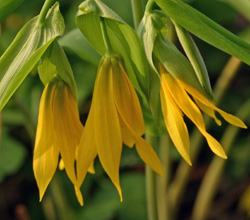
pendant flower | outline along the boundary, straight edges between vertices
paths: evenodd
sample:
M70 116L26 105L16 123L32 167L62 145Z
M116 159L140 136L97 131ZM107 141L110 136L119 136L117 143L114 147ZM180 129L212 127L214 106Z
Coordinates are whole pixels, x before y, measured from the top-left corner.
M46 189L54 174L58 165L59 155L60 154L67 174L72 183L75 185L76 183L75 165L76 151L78 147L81 135L83 131L83 127L79 119L79 116L76 98L74 96L68 85L61 81L55 80L57 81L49 82L45 87L40 102L38 122L35 143L33 163L33 168L36 181L39 189L40 201L41 201Z
M145 133L145 129L143 117L139 101L136 93L130 81L123 68L122 62L115 57L104 57L100 62L93 95L92 103L89 114L79 146L79 150L77 160L77 186L80 187L86 175L88 169L94 159L98 155L101 163L104 169L117 189L122 202L122 195L119 178L119 168L122 150L122 143L132 148L134 144L137 151L143 161L159 174L162 175L163 171L161 163L157 155L152 148L141 136Z
M246 128L246 125L238 118L232 115L225 112L218 108L208 99L194 88L190 86L182 81L174 77L166 71L164 67L160 65L161 83L161 87L160 94L163 114L166 126L170 136L174 144L179 152L186 161L191 165L191 162L189 152L190 148L188 130L185 123L183 117L184 113L196 126L202 134L206 139L209 146L214 153L219 156L223 158L227 158L225 153L222 147L219 142L210 135L206 130L204 120L202 115L200 109L215 120L218 125L221 125L221 121L216 117L215 112L216 111L229 123L238 127ZM188 94L189 94L193 97L194 101L190 98Z

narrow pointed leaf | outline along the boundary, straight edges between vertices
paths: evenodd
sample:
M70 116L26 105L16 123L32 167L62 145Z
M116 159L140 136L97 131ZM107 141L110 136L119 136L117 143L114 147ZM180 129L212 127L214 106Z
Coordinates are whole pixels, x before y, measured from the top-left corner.
M249 44L213 21L209 18L187 4L180 0L156 0L156 2L163 11L169 16L178 24L206 42L216 47L221 50L238 58L249 65L250 65L250 44Z
M175 28L179 39L185 52L191 63L198 79L200 83L204 89L211 98L213 98L213 93L211 87L209 78L207 70L203 59L200 53L198 48L192 38L186 30L177 24L175 24Z

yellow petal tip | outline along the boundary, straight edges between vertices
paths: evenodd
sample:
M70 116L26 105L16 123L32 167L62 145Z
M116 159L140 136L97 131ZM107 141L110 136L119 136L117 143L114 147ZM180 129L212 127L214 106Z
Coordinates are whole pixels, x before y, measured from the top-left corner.
M83 204L83 199L82 194L79 188L75 186L75 193L78 201L81 206L83 206L84 202Z

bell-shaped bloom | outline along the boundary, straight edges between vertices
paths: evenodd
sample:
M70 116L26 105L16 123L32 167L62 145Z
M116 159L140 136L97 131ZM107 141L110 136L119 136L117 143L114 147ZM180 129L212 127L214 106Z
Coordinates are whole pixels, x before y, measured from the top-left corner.
M103 57L100 63L94 89L92 103L83 134L81 138L77 160L77 179L78 187L80 187L86 175L88 169L97 154L104 169L117 189L122 202L122 195L119 178L119 168L123 143L129 147L133 147L134 144L137 151L142 160L161 176L163 172L161 163L157 155L153 149L141 136L145 133L145 129L143 117L139 101L136 93L126 73L120 60L115 57Z
M38 122L35 143L33 163L33 168L36 181L39 189L40 202L46 190L46 189L52 178L58 166L59 154L64 165L67 175L74 185L76 184L75 162L76 156L76 151L79 145L80 138L83 131L83 127L80 121L76 99L68 85L61 81L56 80L47 84L43 92L40 102Z
M164 67L160 65L161 83L161 87L160 94L163 114L166 126L169 134L174 144L179 152L186 161L191 165L190 154L189 156L190 146L188 130L183 118L183 114L187 116L195 125L206 139L209 146L214 153L222 158L226 158L226 155L222 147L218 141L209 134L206 130L204 120L200 109L205 113L211 117L214 118L217 124L221 126L221 121L215 116L215 111L219 113L225 120L231 124L242 128L246 128L246 125L238 118L234 116L223 111L215 106L213 102L208 99L194 88L180 80L174 77L166 71ZM193 96L193 100L191 99L189 95Z

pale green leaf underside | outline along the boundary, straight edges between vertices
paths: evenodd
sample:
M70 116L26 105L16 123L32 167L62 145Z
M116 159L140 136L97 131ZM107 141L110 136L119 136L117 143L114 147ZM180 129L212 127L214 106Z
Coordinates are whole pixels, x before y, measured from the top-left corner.
M56 37L63 34L64 28L64 24L63 19L60 13L58 4L56 3L51 9L48 14L45 23L41 26L36 26L37 20L37 16L31 20L21 29L12 43L2 56L0 59L0 80L1 78L0 87L0 110L2 109L19 86L28 74L34 67L37 63L46 50Z
M156 2L168 16L170 16L175 22L206 42L216 47L221 50L238 58L249 65L250 65L250 44L249 44L240 38L225 29L201 13L195 9L180 0L156 0Z

